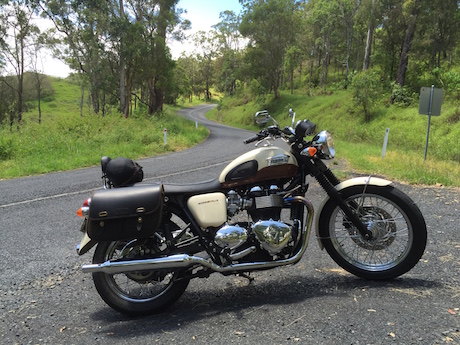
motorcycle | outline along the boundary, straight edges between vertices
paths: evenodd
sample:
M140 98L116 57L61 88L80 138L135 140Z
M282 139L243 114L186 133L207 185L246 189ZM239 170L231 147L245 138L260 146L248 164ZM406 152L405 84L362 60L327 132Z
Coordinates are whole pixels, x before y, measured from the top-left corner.
M82 271L92 274L97 291L105 302L117 311L131 315L143 315L162 312L171 305L183 294L192 278L205 277L217 272L223 275L246 275L252 271L265 270L298 263L306 251L313 221L319 246L327 252L337 264L350 273L366 279L381 280L395 278L407 272L415 266L424 253L427 239L427 232L424 217L414 202L389 181L375 177L359 177L340 182L323 161L335 158L335 151L332 136L327 130L315 134L316 125L307 120L298 121L294 127L295 113L291 110L292 126L281 128L266 110L256 113L255 122L267 125L254 136L245 140L245 144L256 142L255 148L230 162L216 179L194 184L142 184L143 169L131 159L102 157L101 163L104 188L96 191L77 212L84 219L81 229L84 235L77 251L80 256L96 246L91 264L83 264ZM312 203L305 197L308 187L307 176L313 176L326 193L315 218ZM289 152L272 144L273 140L282 138L291 148Z

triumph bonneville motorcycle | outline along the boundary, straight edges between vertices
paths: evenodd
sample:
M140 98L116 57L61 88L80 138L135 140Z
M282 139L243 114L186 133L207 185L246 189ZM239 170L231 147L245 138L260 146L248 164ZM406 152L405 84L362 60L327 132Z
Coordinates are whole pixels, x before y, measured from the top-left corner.
M335 262L347 271L362 278L378 280L389 279L402 275L415 266L423 254L427 239L426 225L420 210L410 198L386 180L374 177L360 177L340 182L323 161L334 158L335 152L331 135L327 130L314 135L316 126L308 120L298 121L295 126L281 128L266 111L256 113L256 123L272 121L273 125L267 126L244 143L257 142L254 149L233 160L215 180L193 184L142 184L142 167L127 158L101 158L101 164L105 189L97 190L83 205L77 213L85 219L80 230L85 234L77 249L78 255L83 255L96 245L92 263L83 265L82 271L91 273L98 293L107 304L120 312L132 315L142 315L162 312L183 294L191 278L206 277L215 272L225 275L246 274L255 271L295 264L301 259L306 250L314 215L313 205L305 197L308 187L306 176L314 176L327 195L319 207L315 221L316 235L320 247L326 250ZM272 145L270 141L281 138L290 145L290 152Z

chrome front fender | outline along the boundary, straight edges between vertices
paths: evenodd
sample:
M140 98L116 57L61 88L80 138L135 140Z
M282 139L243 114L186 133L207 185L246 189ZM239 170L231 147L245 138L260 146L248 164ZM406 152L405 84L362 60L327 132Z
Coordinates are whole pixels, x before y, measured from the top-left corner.
M377 186L382 187L389 185L392 183L391 181L375 177L367 176L365 177L358 177L347 180L342 182L335 187L336 190L339 191L352 186L365 185ZM315 221L315 226L316 236L321 250L324 248L320 239L319 232L319 221L323 208L330 198L328 194L322 201L319 206L316 214Z

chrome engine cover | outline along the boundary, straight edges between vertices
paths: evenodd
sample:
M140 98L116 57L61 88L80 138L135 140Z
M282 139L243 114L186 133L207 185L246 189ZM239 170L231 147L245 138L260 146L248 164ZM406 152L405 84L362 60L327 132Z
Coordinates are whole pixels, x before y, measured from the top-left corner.
M261 244L262 248L266 250L270 255L275 255L279 253L284 248L285 248L289 241L291 236L291 227L284 223L271 220L261 220L254 224L253 230L258 240Z
M233 249L237 248L247 240L248 236L246 229L236 225L225 225L216 232L214 239L217 245L224 248L229 247L227 248Z

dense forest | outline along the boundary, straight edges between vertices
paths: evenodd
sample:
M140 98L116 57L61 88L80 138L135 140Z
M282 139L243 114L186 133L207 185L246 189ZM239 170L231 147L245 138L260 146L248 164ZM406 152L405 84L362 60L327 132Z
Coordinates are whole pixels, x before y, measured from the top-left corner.
M104 115L109 106L128 118L134 107L144 107L150 115L162 110L164 103L174 103L181 97L190 100L194 97L210 99L213 91L229 96L237 94L255 98L270 94L276 99L281 95L280 91L303 92L336 88L354 90L354 95L369 121L373 99L387 93L391 95L391 102L409 103L421 87L434 85L443 89L447 96L460 99L460 0L240 0L243 10L238 14L231 11L221 13L219 22L208 32L199 32L193 36L194 52L174 60L168 50L172 40L185 40L190 23L183 19L183 10L178 7L178 0L22 0L14 1L0 0L0 123L20 126L23 113L29 104L40 105L40 99L52 96L53 91L39 67L39 59L44 49L52 49L55 55L67 63L73 71L70 78L80 86L82 107L89 104L94 114ZM32 19L38 16L48 18L55 26L42 32Z

